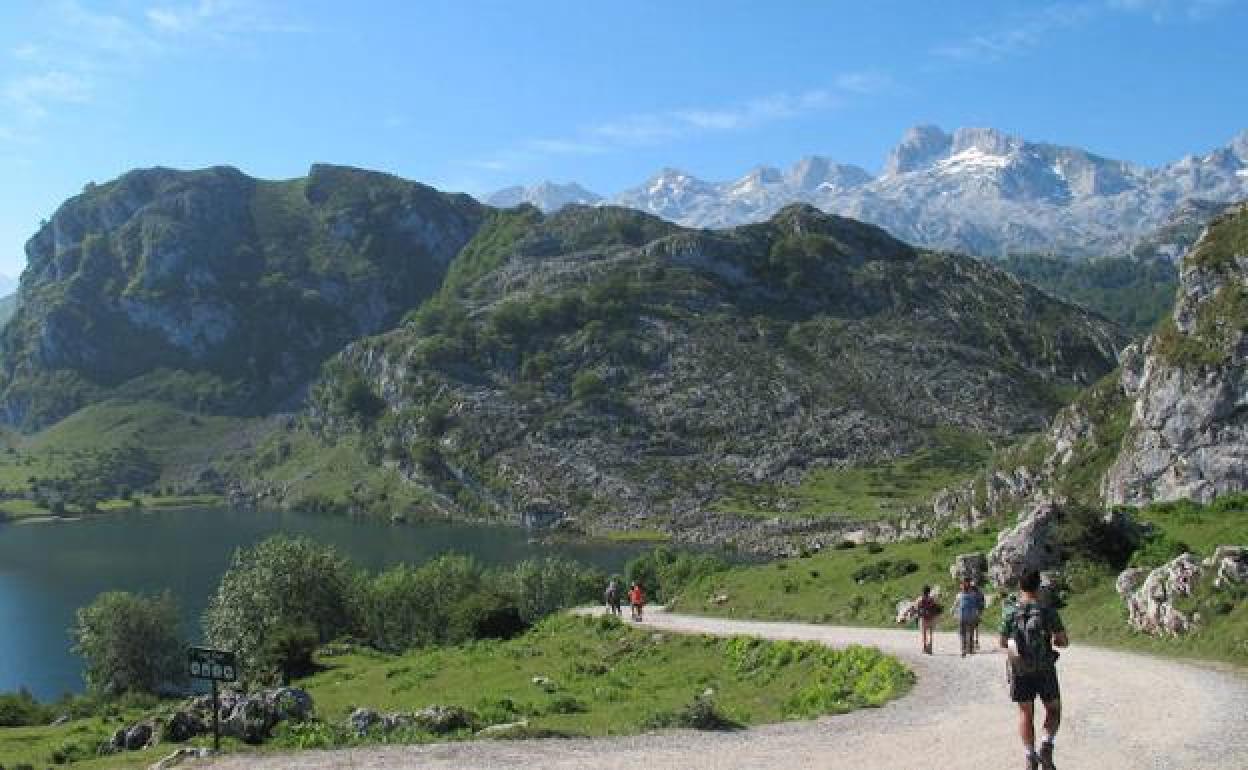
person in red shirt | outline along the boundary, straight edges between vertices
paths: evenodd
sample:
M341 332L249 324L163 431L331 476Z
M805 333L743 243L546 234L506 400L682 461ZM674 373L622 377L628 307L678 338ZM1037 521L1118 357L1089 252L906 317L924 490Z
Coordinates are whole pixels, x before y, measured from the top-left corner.
M922 589L922 593L915 605L915 609L918 616L921 635L921 643L924 654L933 654L933 630L936 619L942 608L931 595L931 587L925 584Z
M634 582L629 592L629 598L632 611L632 620L639 622L643 620L643 610L645 598L643 589L639 582Z

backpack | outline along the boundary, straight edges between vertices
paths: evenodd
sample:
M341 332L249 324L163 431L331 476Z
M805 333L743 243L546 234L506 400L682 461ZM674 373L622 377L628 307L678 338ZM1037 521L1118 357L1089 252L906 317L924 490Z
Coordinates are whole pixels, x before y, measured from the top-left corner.
M1049 668L1057 658L1051 644L1051 631L1047 612L1036 602L1027 602L1019 605L1014 615L1012 639L1017 651L1017 657L1011 661L1015 670L1021 673L1032 673Z

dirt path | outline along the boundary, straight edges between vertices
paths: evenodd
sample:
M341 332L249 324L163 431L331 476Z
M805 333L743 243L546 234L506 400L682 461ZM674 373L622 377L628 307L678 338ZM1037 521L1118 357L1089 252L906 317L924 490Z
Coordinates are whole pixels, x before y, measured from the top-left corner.
M836 646L866 643L898 656L916 671L919 681L911 694L884 707L814 720L765 726L732 733L666 732L624 738L460 743L413 747L385 747L268 757L228 756L210 766L219 770L253 768L457 768L645 768L748 768L758 770L803 768L992 769L1022 767L1022 755L1003 678L1004 657L995 651L961 659L955 635L939 634L934 657L918 654L916 632L745 621L679 615L648 611L647 626L666 631L812 640ZM1059 663L1066 714L1055 754L1058 767L1110 770L1245 768L1248 764L1248 678L1232 673L1123 652L1077 646L1077 639Z

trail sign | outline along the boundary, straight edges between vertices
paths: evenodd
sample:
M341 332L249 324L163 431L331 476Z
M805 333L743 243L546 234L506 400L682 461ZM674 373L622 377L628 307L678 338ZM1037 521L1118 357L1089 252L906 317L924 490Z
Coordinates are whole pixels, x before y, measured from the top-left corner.
M189 675L193 678L209 680L216 682L233 682L237 680L237 663L235 654L231 652L191 646L188 650L188 661Z
M188 672L191 678L211 681L213 702L213 726L214 750L220 751L220 712L218 690L218 682L236 682L238 672L236 655L232 652L199 647L188 647Z

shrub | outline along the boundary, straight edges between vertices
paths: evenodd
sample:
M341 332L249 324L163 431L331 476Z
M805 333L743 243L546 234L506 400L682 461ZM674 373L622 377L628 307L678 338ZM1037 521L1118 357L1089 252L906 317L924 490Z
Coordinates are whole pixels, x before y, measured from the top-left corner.
M288 684L292 679L310 674L315 670L313 655L320 642L316 629L309 625L300 625L280 627L274 630L266 641L261 656L261 664L264 668L272 670L278 674L283 684Z
M123 592L108 592L99 595L91 604L78 610L75 624L71 632L74 639L74 651L84 658L86 684L92 692L108 695L136 692L154 693L184 681L185 642L181 634L177 604L169 592L150 597Z
M911 559L902 559L895 561L886 559L864 565L853 572L851 576L855 582L869 582L900 578L913 573L919 571L919 565Z
M588 602L596 602L607 578L601 571L585 567L571 560L553 557L540 560L526 560L499 575L499 591L513 596L521 617L525 623L532 624L544 617L565 608Z
M13 693L0 693L0 727L14 727L33 726L45 724L51 720L50 710L38 702L29 691L23 689Z
M493 592L483 591L467 595L451 610L447 641L459 642L477 639L510 639L522 633L530 626L524 620L520 611L510 598Z
M684 588L698 579L727 569L727 562L713 554L676 551L667 547L659 547L628 562L625 571L629 585L636 580L642 584L650 600L663 602L673 598Z
M580 401L589 400L605 394L606 390L606 384L598 374L591 370L584 370L577 374L571 386L571 391L573 398Z
M308 539L276 535L248 549L238 549L203 617L204 634L211 645L238 653L246 668L259 668L269 640L284 628L310 627L321 643L353 630L357 624L356 576L349 564L334 548L320 545Z
M417 568L404 565L396 566L372 578L361 592L361 611L365 635L369 642L380 649L393 651L450 641L463 631L452 627L452 617L456 607L482 588L483 570L473 558L448 553Z

